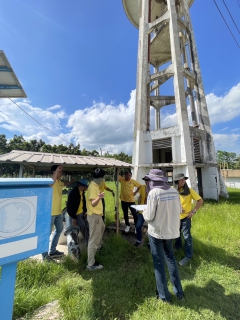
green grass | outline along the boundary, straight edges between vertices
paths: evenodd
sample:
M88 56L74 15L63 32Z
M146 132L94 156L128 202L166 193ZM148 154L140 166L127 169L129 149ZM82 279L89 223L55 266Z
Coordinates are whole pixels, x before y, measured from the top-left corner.
M151 256L146 244L138 249L134 247L120 235L109 233L105 238L103 250L97 256L97 260L104 265L104 269L100 271L90 272L86 270L87 254L83 252L80 262L74 262L67 256L62 264L40 263L36 261L28 260L18 263L18 269L15 296L14 319L25 315L25 319L31 319L31 312L37 308L53 300L58 300L65 316L60 319L73 320L149 320L156 320L219 319L236 320L240 319L240 269L240 240L239 236L240 190L234 189L229 189L230 199L221 199L219 203L207 200L193 219L192 232L194 240L194 257L189 265L179 268L186 299L180 303L173 295L172 299L173 304L169 305L155 299L155 281ZM111 193L106 192L107 214L107 224L114 220L114 209L115 205ZM178 261L183 257L183 252L177 252L176 257ZM107 183L111 189L114 184Z

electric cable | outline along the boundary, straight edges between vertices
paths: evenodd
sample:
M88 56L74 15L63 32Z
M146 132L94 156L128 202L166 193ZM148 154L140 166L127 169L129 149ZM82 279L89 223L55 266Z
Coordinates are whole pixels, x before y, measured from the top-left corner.
M47 128L47 127L43 125L37 120L29 114L15 102L10 98L7 98L13 103L21 110L26 114L32 119L36 122L46 130L53 134L55 136L66 142L68 145L72 143L68 141L56 134L52 131Z
M231 18L237 29L240 34L240 31L237 26L234 19L233 18L229 10L227 5L226 4L224 0L222 0L228 12L231 17Z
M232 32L225 19L222 13L217 4L215 0L213 0L219 12L227 26L230 32L236 43L239 48L240 48L240 46L237 41Z

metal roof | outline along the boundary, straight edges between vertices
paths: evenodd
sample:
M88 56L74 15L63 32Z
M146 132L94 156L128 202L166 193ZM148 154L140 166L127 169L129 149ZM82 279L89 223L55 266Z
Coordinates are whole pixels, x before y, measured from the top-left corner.
M0 50L0 98L26 98L27 96L19 81L10 64L4 52L5 51Z
M129 168L133 166L128 163L112 158L95 157L85 156L66 154L59 154L36 152L18 150L14 150L9 153L0 155L0 163L22 164L25 169L35 169L35 171L49 171L51 166L55 164L63 165L65 171L83 171L91 169L98 167L103 167L108 168L112 167L119 168Z

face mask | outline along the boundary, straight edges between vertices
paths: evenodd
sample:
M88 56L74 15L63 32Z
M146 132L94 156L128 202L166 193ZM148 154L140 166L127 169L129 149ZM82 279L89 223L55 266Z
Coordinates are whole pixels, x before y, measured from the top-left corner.
M102 177L100 178L94 178L93 180L96 184L100 185L104 180L104 178Z

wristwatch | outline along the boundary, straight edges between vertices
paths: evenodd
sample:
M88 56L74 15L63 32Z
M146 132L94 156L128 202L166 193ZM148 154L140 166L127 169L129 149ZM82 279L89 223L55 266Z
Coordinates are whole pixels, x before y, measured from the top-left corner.
M194 208L192 211L195 215L196 211Z

